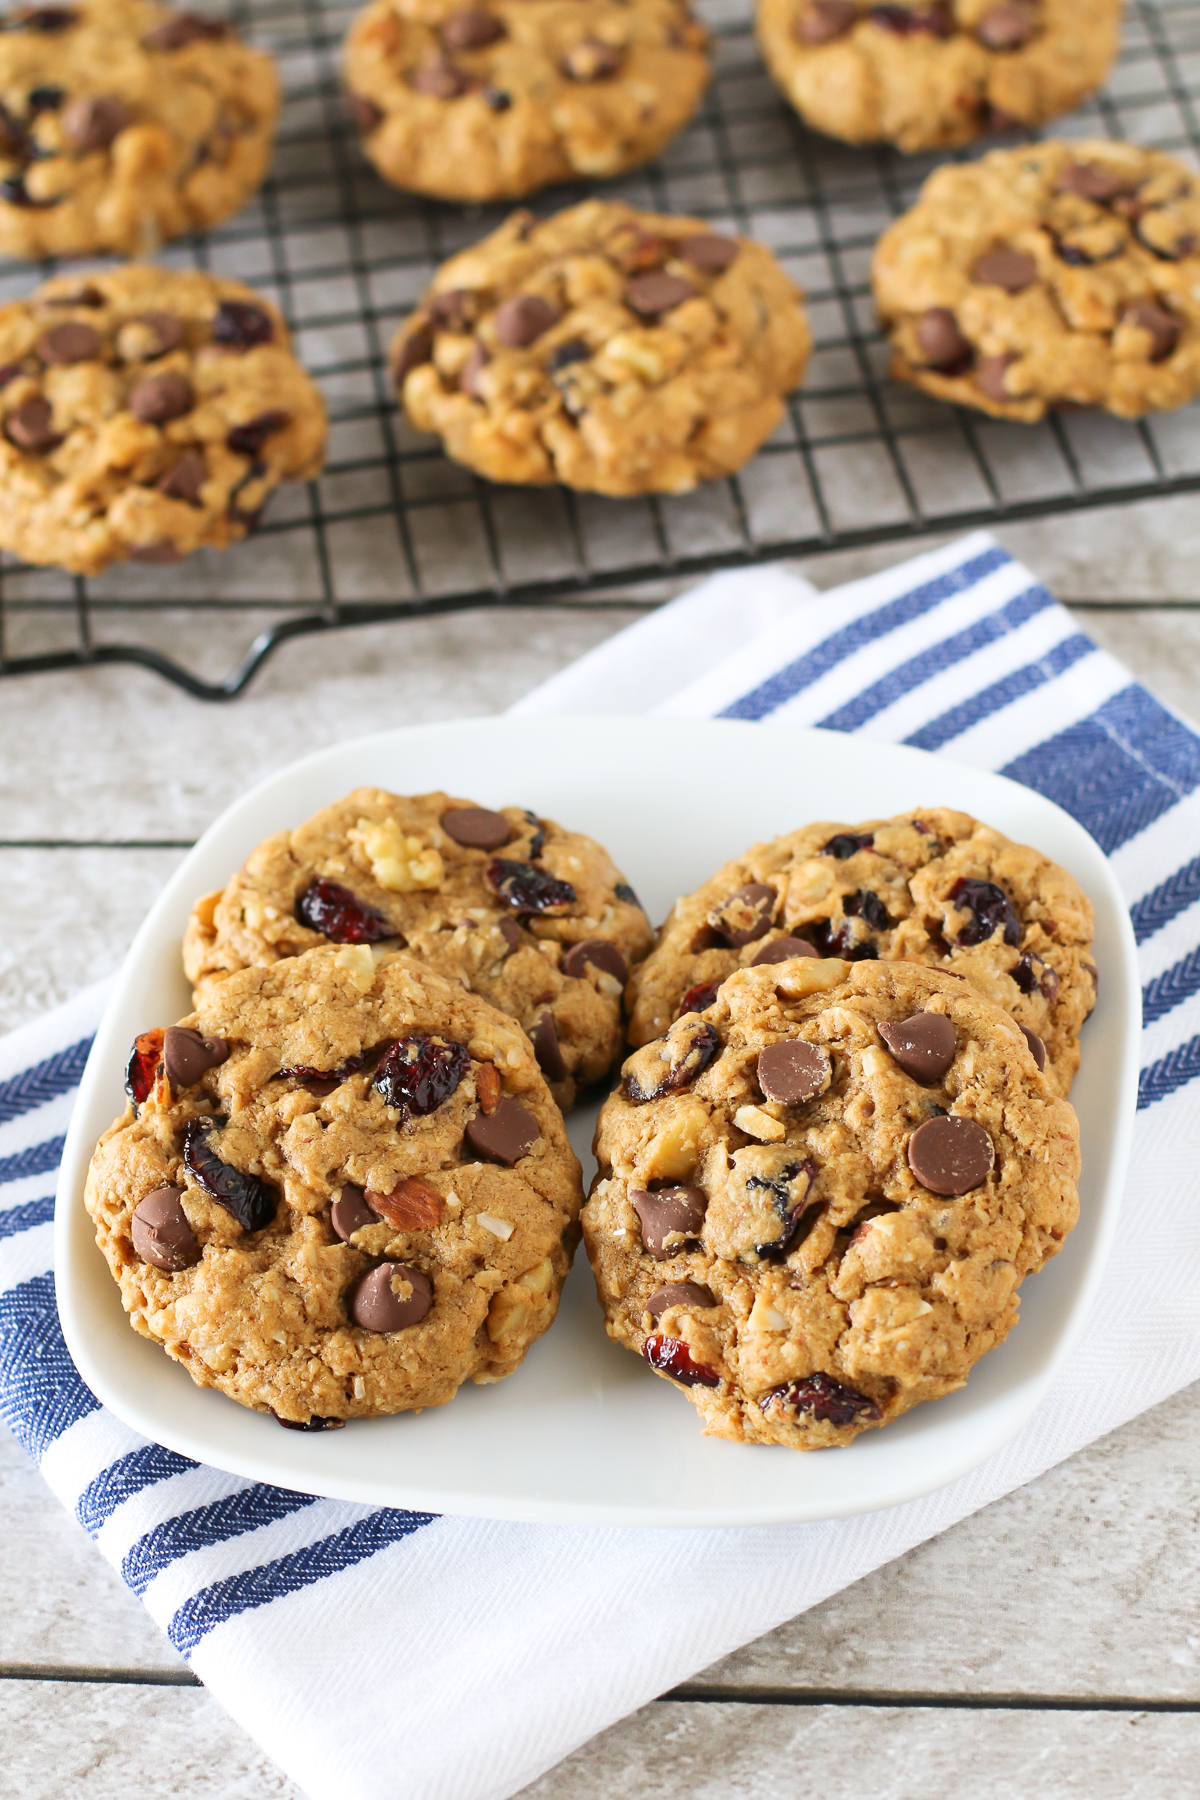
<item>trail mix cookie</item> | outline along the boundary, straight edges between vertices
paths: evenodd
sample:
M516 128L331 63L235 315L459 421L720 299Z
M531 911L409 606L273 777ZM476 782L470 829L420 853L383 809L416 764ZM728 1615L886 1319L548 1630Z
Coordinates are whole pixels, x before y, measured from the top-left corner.
M819 131L852 143L890 142L907 153L965 143L990 130L1040 125L1073 109L1102 84L1118 52L1121 0L915 0L906 4L874 4L872 0L758 0L757 33L770 74L803 119Z
M84 1197L131 1323L185 1366L195 1381L291 1425L307 1428L443 1404L465 1380L494 1381L511 1372L553 1320L578 1233L579 1167L529 1045L514 1021L408 958L359 945L319 949L270 967L249 968L206 990L198 1010L178 1026L139 1035L128 1068L129 1107L99 1142Z
M258 847L224 890L205 897L196 905L184 941L185 971L201 997L224 970L270 965L324 943L379 943L399 948L521 1021L559 1104L572 1105L577 1089L606 1075L623 1047L622 992L629 968L651 947L651 930L636 896L599 843L516 806L493 811L439 792L409 798L362 787L293 830L278 833Z
M882 235L872 266L876 303L893 347L892 373L939 397L1005 418L1035 423L1057 405L1100 407L1125 418L1181 405L1200 392L1200 180L1171 157L1129 144L1101 141L1041 144L993 153L976 163L939 169L926 183L916 205Z
M703 1014L689 1014L626 1061L622 1085L602 1109L595 1142L599 1172L581 1219L609 1335L686 1389L710 1435L810 1449L838 1445L962 1384L975 1361L1003 1340L1016 1321L1018 1284L1056 1252L1078 1217L1079 1128L1072 1107L1053 1095L1018 1026L968 984L914 964L797 959L737 972Z
M662 1035L679 1015L708 1008L722 982L739 967L769 965L792 956L919 962L966 978L1029 1034L1052 1091L1067 1094L1079 1061L1078 1035L1095 1002L1098 976L1092 959L1093 909L1072 876L1043 855L954 810L936 808L853 825L818 822L758 846L726 864L697 891L678 900L659 932L656 948L631 976L628 992L630 1042L637 1046Z
M326 426L320 394L292 355L286 328L276 308L241 283L203 274L131 265L48 281L28 299L0 306L0 546L32 563L48 563L89 575L127 557L155 563L176 561L201 546L226 546L251 530L271 490L282 481L316 475L323 460Z
M676 136L695 110L708 81L707 33L692 18L684 0L460 0L372 0L352 26L346 42L345 71L351 109L368 155L384 178L400 187L466 203L519 198L553 182L615 176L655 156Z
M279 81L272 58L243 44L225 21L196 13L172 10L154 0L78 0L70 6L19 6L5 14L0 42L0 252L17 256L76 255L104 251L150 255L162 240L208 227L237 210L263 181L279 107Z
M783 417L782 399L803 377L811 342L799 291L766 248L750 240L713 233L700 220L639 212L621 203L591 200L540 222L521 211L485 240L449 260L392 345L391 366L399 395L414 427L441 435L447 454L493 480L511 483L553 483L611 495L683 491L740 467Z

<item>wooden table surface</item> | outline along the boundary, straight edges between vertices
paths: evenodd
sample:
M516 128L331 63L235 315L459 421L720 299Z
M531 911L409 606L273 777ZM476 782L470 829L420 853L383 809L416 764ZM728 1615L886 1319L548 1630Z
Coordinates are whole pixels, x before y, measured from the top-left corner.
M617 1794L661 1800L786 1800L808 1792L825 1800L1027 1800L1033 1796L1131 1800L1200 1794L1200 1561L1194 1552L1200 1496L1200 1407L1189 1389L1056 1469L743 1650L591 1741L525 1791L533 1800L599 1800ZM619 594L603 606L565 605L363 630L285 647L248 695L230 708L206 708L132 668L0 683L0 1030L20 1023L114 967L143 913L189 841L251 781L310 749L385 726L497 711L636 615L646 597ZM0 1431L0 1795L29 1800L266 1800L299 1792L200 1687L12 1441ZM1200 501L1182 500L1017 527L1000 534L1076 612L1080 623L1168 702L1200 722ZM815 560L801 566L822 587L899 559L909 547ZM203 656L209 623L168 618L164 632Z

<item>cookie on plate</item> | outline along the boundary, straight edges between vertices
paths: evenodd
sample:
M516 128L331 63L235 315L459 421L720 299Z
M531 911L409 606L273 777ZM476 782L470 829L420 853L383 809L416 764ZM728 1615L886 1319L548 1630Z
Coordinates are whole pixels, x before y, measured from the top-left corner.
M874 4L872 0L757 0L757 34L770 74L803 119L818 131L854 144L889 142L908 153L967 143L989 130L1038 125L1072 110L1101 85L1118 54L1121 0L914 0L905 4Z
M1093 911L1073 877L1046 857L960 812L936 808L854 825L819 822L752 848L676 903L659 932L656 948L631 976L628 992L630 1042L637 1046L662 1035L678 1015L707 1008L721 983L739 967L765 965L793 955L914 961L964 977L1030 1034L1052 1091L1066 1095L1079 1062L1078 1034L1095 1003L1098 976L1092 957Z
M511 1372L553 1320L578 1234L580 1168L526 1039L512 1020L405 956L377 954L364 944L320 949L270 967L247 969L207 989L197 1012L175 1027L141 1034L128 1063L129 1108L101 1139L87 1177L85 1202L131 1323L185 1366L195 1381L291 1425L309 1427L443 1404L466 1379L491 1382Z
M466 203L520 198L553 182L614 177L658 154L681 130L698 105L710 75L706 31L692 19L684 0L457 0L372 0L349 30L344 60L349 102L367 153L384 179L402 188Z
M391 365L399 396L414 427L440 435L448 455L492 480L509 483L551 483L617 496L657 492L680 493L739 468L783 418L783 399L803 378L811 343L800 292L764 245L712 232L701 220L639 212L622 203L591 200L539 222L520 211L489 237L443 264L430 291L392 343Z
M226 21L197 13L173 10L152 0L77 0L66 6L20 5L6 15L0 41L0 252L16 256L79 255L103 251L150 255L163 240L208 227L236 211L264 179L280 102L278 76L272 58L243 44Z
M277 308L241 283L201 273L130 265L49 281L27 299L0 306L0 546L32 563L48 563L88 575L127 558L156 563L174 562L203 546L224 547L248 534L271 491L282 481L314 476L323 461L327 423L320 393L292 355L286 328Z
M964 1383L971 1368L1016 1323L1019 1283L1057 1251L1078 1217L1079 1125L1069 1104L1053 1095L1016 1023L968 984L915 964L799 959L737 972L703 1014L690 1014L626 1061L621 1088L604 1105L595 1137L599 1172L581 1219L609 1335L686 1389L711 1435L808 1450L838 1445Z
M940 398L1013 420L1036 422L1055 406L1098 407L1127 418L1181 405L1200 392L1200 179L1170 156L1123 142L1046 142L991 154L976 163L942 167L926 182L916 205L884 233L876 248L872 274L877 307L892 344L892 374Z
M224 971L273 964L323 943L381 943L407 952L520 1021L530 1037L555 1097L564 1108L572 1104L578 1088L606 1076L623 1046L622 991L629 969L650 947L653 935L636 896L599 843L516 806L493 811L439 792L407 798L364 787L260 845L226 887L197 903L184 940L184 967L200 998Z

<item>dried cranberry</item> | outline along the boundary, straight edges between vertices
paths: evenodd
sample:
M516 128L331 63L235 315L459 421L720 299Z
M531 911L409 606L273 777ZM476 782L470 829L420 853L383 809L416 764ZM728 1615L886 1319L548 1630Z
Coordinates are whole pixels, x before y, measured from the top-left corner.
M885 906L872 890L859 890L853 894L844 897L842 902L843 914L862 917L875 930L884 931L890 928L891 922Z
M756 1254L764 1261L779 1262L811 1232L819 1216L811 1191L817 1172L816 1165L810 1161L804 1160L788 1164L774 1176L750 1176L746 1183L747 1188L767 1191L783 1223L783 1230L779 1238L755 1246Z
M873 847L873 834L838 833L823 846L821 853L832 856L838 860L845 860L862 850Z
M376 942L395 935L393 927L377 912L340 884L327 877L316 877L298 898L294 914L300 923L338 943L361 944Z
M545 834L538 816L529 809L523 809L526 822L532 829L533 833L527 854L529 861L536 862L541 856L545 842Z
M134 1042L127 1065L125 1081L125 1091L136 1107L145 1102L153 1088L162 1056L164 1029L157 1028L138 1035Z
M206 1192L248 1231L259 1231L273 1221L276 1207L276 1191L258 1177L246 1173L222 1161L213 1147L210 1133L225 1122L218 1118L195 1118L188 1123L184 1137L184 1161Z
M685 1386L703 1385L707 1387L717 1387L720 1383L720 1375L710 1365L694 1362L684 1342L657 1333L645 1340L642 1353L651 1366Z
M350 1076L361 1069L366 1059L364 1055L357 1055L349 1058L332 1070L325 1071L306 1065L283 1066L278 1072L280 1078L290 1079L310 1093L322 1097L332 1092Z
M851 961L866 960L878 960L878 947L869 940L859 940L855 938L844 920L835 930L831 922L827 920L813 922L810 928L812 938L821 957L836 957Z
M419 1032L390 1044L379 1061L373 1084L386 1103L407 1118L413 1114L427 1115L443 1104L454 1093L470 1066L469 1052L461 1043L436 1040Z
M281 430L289 423L290 416L285 410L271 409L260 414L249 421L230 430L226 438L227 449L253 457L261 450L267 438Z
M698 984L687 990L681 1001L676 1017L681 1018L687 1013L704 1011L713 1003L721 985L720 980Z
M973 916L959 931L956 942L962 948L987 942L999 928L1003 930L1003 942L1014 947L1018 945L1021 937L1021 923L1011 901L1001 888L993 883L971 878L960 878L950 891L948 898L956 909L969 911Z
M923 12L915 11L906 6L894 4L875 5L868 16L871 23L898 36L908 36L925 33L947 38L952 32L953 24L944 7L938 4Z
M816 1373L811 1376L786 1384L763 1395L758 1403L764 1412L780 1407L838 1427L849 1425L859 1419L878 1420L881 1416L881 1409L865 1395L823 1373Z
M219 305L213 322L212 335L214 342L240 348L246 348L273 341L274 325L268 313L258 306L238 301L222 301Z
M74 8L58 7L41 7L28 9L19 14L13 22L13 28L31 30L44 33L56 33L67 29L75 24L78 14Z
M1021 992L1027 995L1039 990L1051 1003L1057 995L1060 983L1057 973L1039 957L1028 951L1010 972Z
M633 905L642 910L641 903L634 889L627 882L618 882L614 888L614 894L616 898L624 903Z
M621 1087L625 1097L634 1104L644 1103L668 1093L678 1091L694 1082L720 1051L720 1040L714 1026L697 1019L693 1025L675 1025L665 1041L670 1053L669 1060L663 1060L658 1044L651 1044L631 1058ZM644 1074L650 1076L650 1086L645 1086L640 1078Z
M487 867L486 878L502 900L520 913L542 913L562 911L577 902L576 891L572 885L528 864L496 857Z
M271 1407L270 1412L279 1425L286 1429L303 1432L314 1432L344 1428L346 1421L340 1418L313 1415L305 1422L285 1419Z

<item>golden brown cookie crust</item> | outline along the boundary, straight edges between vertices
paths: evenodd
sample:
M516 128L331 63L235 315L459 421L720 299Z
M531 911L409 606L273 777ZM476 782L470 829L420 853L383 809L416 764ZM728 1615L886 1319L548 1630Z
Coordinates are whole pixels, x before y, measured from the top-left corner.
M901 6L879 6L865 0L758 0L757 33L767 67L778 85L808 125L850 143L891 142L907 153L963 144L1000 125L1036 126L1070 111L1103 83L1119 48L1120 0L920 0Z
M224 890L197 903L184 940L185 972L196 986L197 1002L226 970L275 964L330 940L298 919L296 908L318 878L332 879L378 916L388 941L517 1019L536 1039L548 1014L562 1059L561 1072L542 1047L553 1092L560 1105L572 1105L577 1089L606 1075L623 1045L621 965L633 967L653 941L645 914L606 851L595 841L514 807L503 808L510 839L493 851L457 843L441 823L443 816L475 803L438 792L408 798L365 787L259 846ZM487 877L495 858L528 868L533 877L567 883L574 897L542 912L508 904ZM619 956L614 969L586 959L576 974L562 968L572 947L602 940Z
M271 491L282 481L314 476L324 460L326 412L316 387L294 358L283 318L272 304L241 283L201 273L129 265L48 281L29 298L0 307L0 546L27 560L90 575L129 557L155 562L172 562L200 547L223 547L246 536Z
M1015 1023L967 984L913 964L797 959L735 974L704 1015L691 1015L626 1062L624 1084L605 1104L597 1129L598 1174L581 1221L610 1337L679 1377L710 1435L808 1450L836 1445L962 1385L978 1357L1002 1341L1016 1320L1018 1283L1056 1252L1078 1217L1079 1128L1071 1106L1052 1094ZM924 1186L910 1162L915 1132L943 1114L958 1119L985 1149L970 1188L956 1197ZM895 1061L878 1029L921 1013L939 1014L953 1025L953 1059L938 1081L919 1083ZM794 1105L765 1098L758 1059L765 1047L798 1039L823 1071L824 1089ZM693 1212L684 1229L659 1237L656 1257L635 1204L681 1185L692 1191ZM689 1052L694 1075L655 1099L630 1099L683 1067ZM702 1291L662 1296L685 1282Z
M196 14L175 11L152 0L77 0L69 7L29 7L26 28L9 26L0 36L0 86L10 123L0 155L0 252L16 256L77 255L108 251L150 255L163 240L208 227L236 211L260 185L266 169L280 102L278 74L271 57L246 45L221 21L196 25Z
M510 1019L410 959L359 947L323 948L272 967L245 970L209 987L187 1026L228 1042L229 1058L177 1092L161 1073L135 1118L132 1106L101 1139L89 1172L84 1198L131 1323L185 1366L196 1382L290 1422L368 1417L443 1404L466 1379L491 1382L511 1372L553 1319L578 1235L579 1166L525 1037ZM449 1097L426 1115L405 1117L372 1084L381 1048L416 1032L465 1048L466 1071ZM247 1230L205 1190L183 1155L189 1121L217 1117L210 1140L222 1162L267 1183L275 1214L263 1229ZM400 1330L370 1330L355 1322L348 1309L356 1282L384 1260L419 1269L432 1283L433 1304L424 1318ZM168 1273L139 1256L132 1236L132 1213L149 1194L167 1184L183 1187L182 1206L201 1253L191 1267ZM490 1086L533 1118L539 1136L511 1167L481 1158L464 1137ZM426 1223L377 1217L343 1241L332 1226L331 1209L347 1183L387 1197L414 1183ZM286 1070L334 1070L365 1055L366 1064L321 1095Z
M935 808L852 825L821 821L760 845L726 864L700 888L676 901L650 956L632 973L627 993L630 1041L637 1046L665 1033L689 993L693 1004L708 1004L700 990L753 963L783 936L799 936L823 954L911 961L964 976L975 988L1043 1041L1050 1089L1065 1096L1079 1063L1079 1031L1096 1003L1092 907L1071 875L1034 849L1018 844L961 812ZM737 947L728 943L726 901L750 883L765 890L761 911L747 922L758 933ZM1000 896L973 896L984 910L972 911L969 888L952 897L958 882L993 884Z
M557 181L613 177L655 156L676 136L696 109L710 76L706 33L680 0L497 0L468 5L449 0L373 0L352 24L345 47L345 77L367 153L383 177L399 187L467 203L518 198Z
M392 369L404 407L414 427L440 435L448 455L493 480L514 483L550 483L607 494L680 493L740 467L783 417L783 397L802 380L812 342L797 288L764 245L714 233L699 219L639 212L621 203L590 200L541 222L517 212L495 233L442 266L429 293L391 346Z
M892 342L892 374L938 397L1006 418L1035 423L1056 406L1098 407L1127 418L1182 405L1200 392L1200 180L1173 158L1131 144L1097 141L1045 143L991 154L974 164L942 167L927 181L915 206L884 233L874 254L873 283L879 314Z

